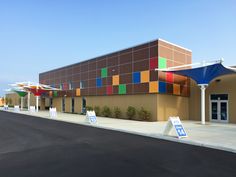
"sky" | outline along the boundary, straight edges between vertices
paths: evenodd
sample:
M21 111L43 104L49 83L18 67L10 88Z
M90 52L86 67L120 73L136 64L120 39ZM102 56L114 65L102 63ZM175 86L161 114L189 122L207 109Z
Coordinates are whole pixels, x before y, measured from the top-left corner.
M90 0L39 0L0 0L0 61L1 65L0 84L0 97L6 93L2 90L9 88L8 84L18 81L29 81L38 82L38 74L42 72L75 63L108 53L160 38L187 48L192 50L192 56L193 62L198 62L204 60L210 61L224 58L224 64L229 66L236 65L236 0L199 0L195 1L185 0Z

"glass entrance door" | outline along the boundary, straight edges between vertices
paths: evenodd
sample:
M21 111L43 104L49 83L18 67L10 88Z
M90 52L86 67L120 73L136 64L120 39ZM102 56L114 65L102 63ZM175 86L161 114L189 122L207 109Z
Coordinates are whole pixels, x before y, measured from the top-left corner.
M211 94L210 99L210 115L211 121L220 122L228 122L229 117L228 116L228 94Z
M218 102L216 101L212 101L211 104L211 119L214 120L218 120Z
M211 101L211 120L217 122L228 122L228 101L218 100L213 100L215 101Z

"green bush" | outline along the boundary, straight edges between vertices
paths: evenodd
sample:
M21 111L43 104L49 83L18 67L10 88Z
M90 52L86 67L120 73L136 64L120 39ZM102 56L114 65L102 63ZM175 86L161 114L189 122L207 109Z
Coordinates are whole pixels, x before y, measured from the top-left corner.
M101 116L107 117L111 117L112 113L110 108L106 106L104 106L101 113L103 115Z
M127 108L126 116L127 114L127 116L130 120L134 118L136 114L136 109L134 107L130 106Z
M92 111L93 109L93 107L91 106L86 106L86 111Z
M143 120L147 121L151 119L151 113L142 107L141 108L138 112L139 118L139 120Z
M114 117L116 118L120 118L122 114L122 113L119 107L114 107Z
M96 114L96 116L100 116L101 115L100 108L99 106L95 106L94 109L94 110Z

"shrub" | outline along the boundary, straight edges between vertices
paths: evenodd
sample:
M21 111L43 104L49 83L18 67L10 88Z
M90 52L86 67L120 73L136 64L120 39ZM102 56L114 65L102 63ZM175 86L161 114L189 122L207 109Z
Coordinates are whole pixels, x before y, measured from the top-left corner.
M120 118L122 113L121 112L120 108L118 107L114 107L114 117L116 118Z
M151 116L151 113L142 107L141 108L138 112L139 118L141 120L150 120Z
M130 106L127 108L126 116L127 114L127 116L130 120L133 119L136 114L136 109L134 107Z
M86 111L92 111L93 109L93 107L91 106L86 106Z
M101 115L100 111L100 107L99 106L95 106L94 109L95 112L97 116L100 116Z
M109 107L105 106L104 106L102 111L101 114L106 117L111 117L112 113Z

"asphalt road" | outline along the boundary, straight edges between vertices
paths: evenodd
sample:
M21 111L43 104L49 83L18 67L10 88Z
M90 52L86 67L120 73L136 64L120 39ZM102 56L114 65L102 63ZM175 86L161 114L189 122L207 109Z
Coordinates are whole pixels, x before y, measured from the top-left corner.
M44 119L18 114L3 112L0 111L0 177L96 177L157 177L162 176L167 177L171 176L178 177L201 177L209 177L213 176L228 177L236 177L236 154L212 149L161 140L124 133L106 130L90 127Z

